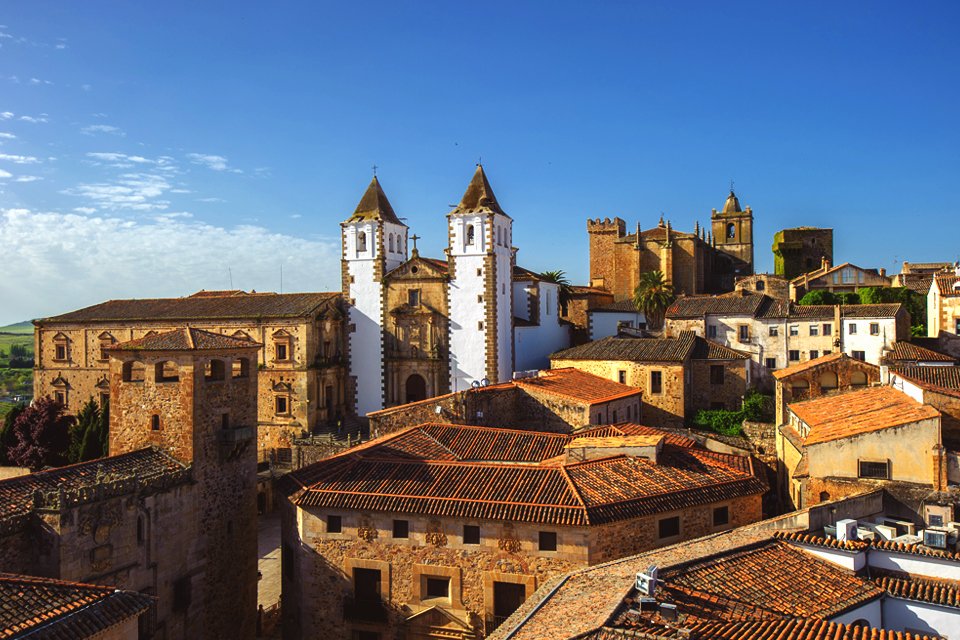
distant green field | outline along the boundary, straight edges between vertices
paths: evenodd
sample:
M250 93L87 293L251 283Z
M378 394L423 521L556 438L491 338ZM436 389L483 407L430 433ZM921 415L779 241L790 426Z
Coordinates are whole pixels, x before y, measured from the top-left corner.
M25 321L18 323L1 327L0 328L0 333L33 334L34 330L34 327L31 321Z
M5 333L0 332L0 367L6 367L10 357L11 347L15 345L22 346L27 350L28 356L32 356L34 343L32 333L28 334L21 333L17 334Z

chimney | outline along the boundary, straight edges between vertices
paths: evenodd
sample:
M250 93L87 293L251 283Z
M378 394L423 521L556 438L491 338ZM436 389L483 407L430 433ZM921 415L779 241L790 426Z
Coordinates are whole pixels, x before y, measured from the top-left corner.
M879 268L879 275L882 277L886 277L886 269L884 268Z
M822 256L821 267L821 269L825 271L829 269L831 265L830 266L830 261L826 256Z
M595 437L576 438L565 446L566 463L575 463L621 455L638 458L646 458L656 463L663 444L664 436L660 435L652 436L617 436L605 438Z
M944 446L938 443L933 449L933 485L934 491L941 492L946 491L948 483L948 467L946 457L946 450Z

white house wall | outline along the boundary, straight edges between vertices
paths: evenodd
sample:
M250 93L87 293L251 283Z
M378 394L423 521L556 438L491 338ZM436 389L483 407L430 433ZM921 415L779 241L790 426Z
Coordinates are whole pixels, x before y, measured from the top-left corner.
M892 344L896 339L896 318L860 318L856 319L844 318L842 322L843 328L843 353L852 356L854 351L863 351L866 361L879 366L884 348L892 348ZM870 335L869 328L872 323L879 324L879 335ZM850 325L856 325L856 334L851 335L849 331Z
M344 258L348 260L348 272L350 276L349 295L353 302L349 309L349 323L355 329L348 334L350 361L350 374L356 378L356 405L358 414L363 415L383 408L382 369L382 328L380 324L382 316L381 284L374 281L374 267L376 255L376 232L375 225L368 223L361 225L352 225L345 228L344 239ZM367 234L367 251L357 251L357 236L361 231Z
M925 634L942 636L950 640L960 640L960 608L942 606L887 596L884 600L882 605L884 625L885 629L900 631L908 630Z
M880 597L861 606L834 617L829 618L829 621L837 623L850 624L862 620L866 620L870 627L878 628L882 628L882 601Z
M514 336L515 370L519 371L549 368L549 354L570 347L570 335L568 326L560 323L558 315L559 307L558 303L559 289L558 285L540 282L539 311L540 325L514 328ZM518 298L514 297L515 305Z
M900 554L871 548L868 559L868 563L871 567L937 579L960 580L960 562L913 554Z
M590 337L591 340L598 340L602 338L617 335L618 331L618 327L621 322L628 322L634 329L646 323L646 319L643 313L626 311L622 312L598 311L588 312L589 317Z
M496 292L497 304L497 357L498 369L497 374L498 380L490 382L497 382L509 380L514 368L512 277L513 266L512 251L507 247L495 246L495 255L497 274ZM495 223L506 217L497 215L494 219ZM505 230L509 225L499 225Z

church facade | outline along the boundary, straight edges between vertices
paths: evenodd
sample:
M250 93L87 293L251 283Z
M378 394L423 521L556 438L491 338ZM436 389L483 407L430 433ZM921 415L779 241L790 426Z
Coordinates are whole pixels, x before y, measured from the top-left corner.
M512 244L512 219L501 207L480 164L459 204L447 214L448 245L443 259L421 257L409 228L397 215L375 176L352 214L342 225L342 284L348 310L347 347L349 365L348 394L352 391L358 416L394 405L467 389L476 384L508 381L518 364L548 367L548 354L569 345L569 332L559 319L559 286L516 267L516 249ZM517 334L517 320L522 326L522 334Z
M743 209L732 188L721 211L712 210L710 230L696 224L693 234L674 230L670 222L661 219L658 226L643 231L638 224L634 233L627 234L626 223L622 218L587 219L590 255L590 286L611 292L616 301L630 300L643 272L660 271L678 294L720 293L733 290L735 278L753 274L754 268L753 213L749 206Z

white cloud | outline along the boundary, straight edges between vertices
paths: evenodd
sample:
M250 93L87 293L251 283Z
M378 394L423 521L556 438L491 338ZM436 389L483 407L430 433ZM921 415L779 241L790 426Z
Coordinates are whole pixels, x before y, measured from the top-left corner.
M234 287L275 292L279 287L279 268L283 264L284 291L337 290L339 269L338 249L332 241L302 239L272 232L259 226L219 227L187 219L166 217L156 220L137 222L116 217L37 212L21 209L0 209L0 246L7 247L4 276L0 281L0 324L61 313L109 299L132 297L182 296L201 289L223 289L229 286L228 268L232 269Z
M81 133L88 135L94 135L100 133L115 135L122 137L126 137L126 133L117 126L97 124L95 125L90 125L82 128Z
M13 112L5 111L4 112L0 112L0 119L4 120L8 120L14 117L15 114Z
M92 207L77 207L73 209L76 212L83 214L89 214L96 213L97 209Z
M25 122L32 123L48 123L48 118L47 114L41 114L38 116L20 116L20 120Z
M38 181L43 180L43 178L39 176L27 175L18 176L15 180L15 182L20 183L26 183Z
M204 197L197 200L198 202L211 203L221 203L226 201L221 198L217 197Z
M4 132L0 132L0 139L15 139L17 135L10 133Z
M13 177L13 174L10 173L4 170L0 169L0 179L5 179Z
M101 210L114 211L126 210L133 211L160 211L168 208L170 202L160 199L171 187L164 176L147 173L128 173L120 175L113 183L98 183L80 184L73 188L65 190L65 194L86 198Z
M67 44L60 42L55 45L55 49L60 50L62 50L67 48Z
M166 173L175 173L179 170L170 156L162 156L152 159L137 155L129 155L124 153L114 152L88 152L85 157L93 159L87 163L96 166L103 164L117 168L129 168L137 166L145 167L149 166Z
M12 162L16 164L36 164L40 162L38 158L31 156L16 155L0 153L0 161L5 161Z
M242 173L242 170L236 169L229 166L227 158L219 155L190 153L186 156L195 164L205 166L210 169L216 171L227 171L235 173Z
M37 78L33 77L28 81L32 85L53 85L53 82L48 80L44 80Z

